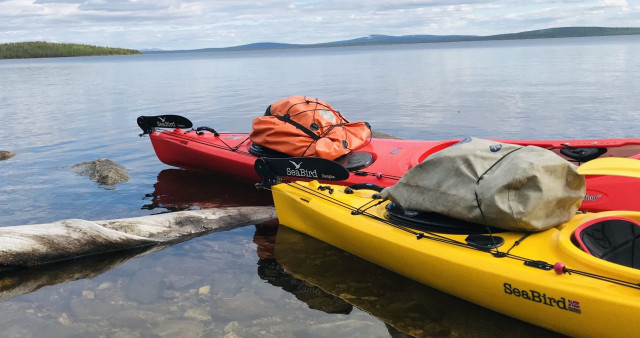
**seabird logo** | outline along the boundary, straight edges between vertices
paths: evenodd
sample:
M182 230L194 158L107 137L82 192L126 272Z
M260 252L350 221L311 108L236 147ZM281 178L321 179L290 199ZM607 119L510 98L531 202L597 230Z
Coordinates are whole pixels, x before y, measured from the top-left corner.
M309 170L302 168L301 169L302 162L297 163L291 160L288 161L293 164L295 168L286 168L286 172L287 176L295 177L308 178L318 178L317 169L315 170Z
M587 201L594 201L601 198L603 196L600 194L596 194L598 195L585 195L584 200Z
M176 126L175 122L167 122L165 117L159 116L158 115L157 127L174 128L176 128Z
M503 289L505 294L514 296L522 299L552 307L562 310L570 311L581 315L581 309L580 302L576 300L568 299L564 297L553 297L543 292L531 289L518 288L509 283L504 282L503 285Z

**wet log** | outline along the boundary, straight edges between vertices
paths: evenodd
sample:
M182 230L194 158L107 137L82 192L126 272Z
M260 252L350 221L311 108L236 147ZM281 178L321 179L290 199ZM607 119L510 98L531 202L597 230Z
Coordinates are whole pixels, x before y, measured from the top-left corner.
M78 258L87 256L154 246L161 244L172 244L216 231L220 231L251 224L258 224L275 218L275 208L268 206L262 207L235 207L184 211L131 218L99 221L91 221L76 219L64 220L46 224L25 225L0 227L0 268L28 267Z

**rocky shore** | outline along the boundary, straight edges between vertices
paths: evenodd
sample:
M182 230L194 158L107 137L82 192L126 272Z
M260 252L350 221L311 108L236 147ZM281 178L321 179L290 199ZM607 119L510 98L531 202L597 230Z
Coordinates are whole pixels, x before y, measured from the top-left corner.
M113 185L129 181L130 177L125 167L118 163L106 158L101 158L96 160L78 163L73 165L72 169L77 175L87 176L92 180L102 185Z
M16 155L16 154L10 151L2 150L0 150L0 161L9 159Z

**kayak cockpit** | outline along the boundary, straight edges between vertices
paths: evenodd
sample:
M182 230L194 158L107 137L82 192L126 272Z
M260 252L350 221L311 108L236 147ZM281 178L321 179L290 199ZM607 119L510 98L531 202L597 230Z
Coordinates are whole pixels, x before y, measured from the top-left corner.
M375 160L372 154L368 152L355 151L336 158L334 161L346 168L349 171L354 171L366 168L372 164ZM252 143L248 152L257 157L278 158L287 158L293 156L280 152L279 152L264 146Z
M617 216L609 216L592 220L584 223L576 228L574 232L574 238L580 248L587 253L604 260L618 264L638 269L640 266L640 222L629 218Z

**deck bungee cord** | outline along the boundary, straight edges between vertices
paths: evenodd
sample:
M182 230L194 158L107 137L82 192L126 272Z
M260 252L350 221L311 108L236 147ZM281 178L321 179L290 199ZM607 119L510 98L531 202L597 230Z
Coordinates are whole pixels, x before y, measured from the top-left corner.
M386 178L387 179L394 180L398 181L401 177L402 176L384 174L379 172L375 173L361 170L358 170L352 173L355 175L360 176L373 176L377 178L378 179Z
M238 150L245 142L249 140L249 137L246 137L244 140L234 147L232 147L226 143L223 139L219 137L219 135L217 136L224 145L227 146L229 150L240 153L250 155L250 153L242 151L238 151Z
M496 243L495 238L489 226L482 208L479 197L477 191L474 191L474 194L476 205L481 215L483 223L487 230L494 247L496 251L494 256L499 257L503 257L509 253L511 249L522 242L526 237L524 237L519 240L505 253L500 252ZM508 152L501 157L490 166L480 175L476 181L476 188L480 183L480 182L488 172L492 170L496 166L504 159L508 156L523 148L517 148Z
M320 186L315 190L297 182L282 183L340 207L351 210L351 215L356 216L361 215L401 230L415 236L416 240L426 239L442 243L470 249L491 254L494 258L508 258L523 262L524 265L546 271L553 271L558 274L578 275L634 289L640 290L640 283L623 280L567 267L561 262L557 262L553 264L540 260L524 257L510 253L512 249L520 244L529 237L530 233L526 233L512 244L507 251L500 251L497 247L491 248L479 248L468 243L459 241L430 231L417 231L407 226L395 223L385 218L380 217L366 211L380 205L386 201L379 198L374 195L369 201L360 206L356 207L329 196L333 193L328 188L329 186ZM490 231L488 236L494 236ZM326 190L329 194L323 193Z
M245 142L249 140L249 136L239 143L234 147L230 146L229 144L225 142L221 134L217 133L213 128L203 127L207 129L201 129L202 127L198 127L200 128L187 130L182 133L185 134L194 131L199 134L197 135L202 135L202 130L211 131L218 140L224 144L224 146L216 144L212 142L205 141L205 140L189 138L187 142L193 142L209 146L215 148L224 150L228 150L236 153L250 156L254 157L256 156L248 152L239 150L239 149Z
M197 135L203 135L205 131L209 131L217 138L230 150L236 153L240 147L247 141L250 140L248 136L234 147L232 147L226 143L219 133L214 129L206 126L202 126L195 129ZM216 147L220 149L226 149L223 147L221 147L212 143L206 142L199 142L199 143ZM182 134L186 134L191 131L195 131L192 129L187 131ZM240 152L238 153L250 154L246 152Z

